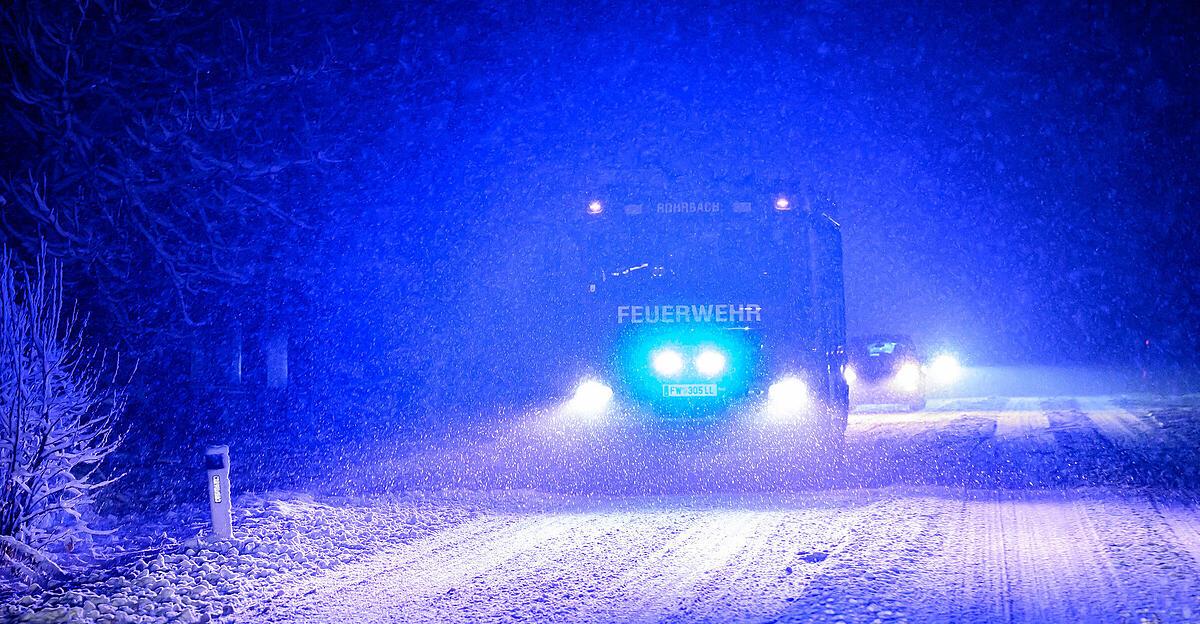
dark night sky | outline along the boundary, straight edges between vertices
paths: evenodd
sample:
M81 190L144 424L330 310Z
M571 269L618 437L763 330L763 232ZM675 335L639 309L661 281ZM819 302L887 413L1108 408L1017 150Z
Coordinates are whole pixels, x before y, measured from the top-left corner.
M265 275L314 307L316 339L347 348L348 360L416 350L437 369L508 348L540 349L537 327L511 336L491 329L561 299L564 282L557 263L563 215L606 174L630 180L752 180L768 189L833 200L845 234L848 310L851 331L909 331L931 345L944 343L977 360L1122 360L1147 336L1180 354L1195 354L1200 258L1197 218L1197 14L1184 3L1018 3L981 9L976 3L789 3L587 4L555 11L538 4L369 6L274 3L252 7L230 3L185 13L154 40L167 68L204 58L200 73L176 84L97 82L113 93L79 100L114 146L136 117L112 104L135 92L153 116L195 89L220 92L241 121L230 131L196 134L224 156L255 164L283 154L300 161L253 189L305 225L280 232L229 216L221 239L241 243L235 264L264 267L236 287L253 301ZM2 159L5 178L21 178L35 159L68 162L34 142ZM156 186L164 202L213 183L204 176ZM85 154L59 174L66 190L100 158ZM78 62L101 76L112 57L102 48ZM28 223L13 218L5 232L29 235ZM187 160L169 152L142 168ZM279 75L257 91L234 86ZM23 129L7 127L1 136L26 140ZM122 229L112 236L121 244L137 237ZM249 48L262 67L244 69ZM94 270L93 258L79 258L81 270Z
M888 4L854 9L818 2L802 9L781 6L619 9L594 7L577 13L523 15L517 28L462 41L464 48L482 55L463 65L465 110L479 136L464 136L465 149L483 173L514 206L547 193L547 179L576 184L596 170L651 171L673 177L750 178L834 200L846 233L848 314L852 331L906 330L933 344L944 342L980 359L1123 359L1142 338L1182 340L1193 313L1198 277L1195 174L1197 126L1196 16L1179 6L1038 5L972 10L937 3L910 7Z
M435 174L429 200L401 197L377 209L382 226L354 234L364 249L397 248L394 236L428 200L439 209L420 220L434 246L446 245L445 264L430 269L422 246L414 270L442 293L451 311L418 306L437 319L434 335L474 335L467 353L479 358L524 340L533 352L543 338L533 327L524 337L489 332L496 322L517 324L533 310L562 298L553 244L562 233L559 218L608 174L631 180L754 180L767 187L836 201L846 240L848 314L851 332L905 331L932 347L947 346L975 361L1129 361L1144 338L1182 358L1193 353L1200 265L1194 165L1197 161L1197 16L1182 6L1026 5L979 10L934 3L900 8L891 3L851 8L837 3L702 7L594 6L556 13L528 7L499 10L466 8L440 14L411 49L430 62L430 79L419 90L433 103L419 120L428 138L413 151L404 110L376 149L420 155ZM383 276L383 294L410 289L414 274ZM365 188L380 181L363 172Z

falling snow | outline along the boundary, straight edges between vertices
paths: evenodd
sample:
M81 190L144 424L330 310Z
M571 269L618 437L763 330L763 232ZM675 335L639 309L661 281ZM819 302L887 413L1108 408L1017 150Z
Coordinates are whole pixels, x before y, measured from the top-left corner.
M478 621L1017 622L1200 621L1200 284L1198 14L1189 2L1077 2L958 7L943 3L586 3L566 9L519 3L56 2L9 0L0 21L0 264L6 267L0 328L0 620L27 622L341 622ZM230 447L229 481L212 481L204 454L210 444ZM232 502L233 538L216 538L208 501Z

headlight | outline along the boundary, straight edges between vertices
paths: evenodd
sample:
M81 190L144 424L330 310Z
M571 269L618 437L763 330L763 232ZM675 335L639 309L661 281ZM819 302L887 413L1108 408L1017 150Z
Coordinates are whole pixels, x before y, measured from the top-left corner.
M601 382L593 380L584 380L577 388L569 404L570 408L575 412L593 415L602 413L607 407L614 393L610 387Z
M655 372L661 376L666 377L672 377L680 373L684 366L684 361L679 352L672 349L662 349L654 353L652 357L652 365Z
M851 366L847 365L844 369L843 374L845 380L847 384L853 385L857 380L857 373Z
M953 355L943 354L934 358L928 366L928 373L930 378L936 383L940 385L947 385L952 384L960 378L962 373L960 364Z
M776 418L793 416L802 412L807 408L809 400L807 385L800 379L793 377L787 377L771 385L768 390L767 410L769 416Z
M920 368L915 362L906 362L900 368L895 375L892 381L895 386L900 390L907 393L917 392L920 382Z
M727 357L722 353L714 349L705 349L695 358L695 366L697 371L702 375L708 377L715 377L721 374L725 370L727 363Z

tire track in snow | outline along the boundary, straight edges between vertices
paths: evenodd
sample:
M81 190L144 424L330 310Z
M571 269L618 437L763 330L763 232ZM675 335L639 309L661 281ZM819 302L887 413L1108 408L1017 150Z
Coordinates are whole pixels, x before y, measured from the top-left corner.
M994 437L1003 440L1022 440L1034 446L1053 446L1054 442L1047 415L1041 408L1043 399L1036 397L1021 397L1010 399L1003 410L997 413L997 425Z
M797 549L837 556L842 541L875 504L856 496L850 501L806 501L801 506L752 504L746 509L722 501L719 507L680 509L678 498L666 509L644 507L544 514L514 523L509 519L476 524L471 530L446 530L457 534L378 556L356 565L353 574L313 580L315 590L297 596L307 606L291 610L290 618L273 612L269 621L397 622L406 621L630 621L762 619L787 605L786 599L799 593L822 564L802 564ZM791 576L783 573L788 564L795 569Z
M1155 430L1152 426L1127 410L1114 404L1111 397L1081 397L1074 400L1080 409L1092 422L1099 432L1115 444L1126 447L1133 446Z
M927 609L914 614L917 621L993 622L1192 621L1196 615L1197 579L1200 574L1192 560L1170 541L1165 524L1145 498L1115 495L1110 491L1008 491L969 491L942 549L912 581L921 590L912 602Z
M979 506L975 513L983 516L976 524L1001 536L1003 547L1000 559L985 563L993 570L1003 567L1008 581L1004 598L1010 605L1012 619L1020 621L1098 621L1112 612L1111 604L1098 600L1100 593L1111 595L1119 580L1081 507L1064 493L1032 494L1025 492L1006 492L998 495L993 503Z
M978 480L972 483L973 487L1037 488L1067 484L1089 485L1127 479L1131 472L1130 464L1137 451L1134 437L1125 438L1122 445L1115 444L1079 406L1074 399L1046 399L1027 397L1010 400L1013 409L998 413L995 436L981 444L972 460ZM1030 409L1034 405L1040 406L1037 411Z
M694 527L684 532L665 546L639 559L638 564L616 580L612 587L616 590L607 597L603 615L599 619L633 622L658 622L673 613L677 613L705 576L722 567L754 537L761 523L755 512L722 511L704 513L697 520Z
M826 564L799 596L772 620L779 622L823 622L827 621L868 622L891 620L905 621L919 605L912 600L917 588L912 581L923 560L938 552L946 539L946 518L952 515L959 502L955 493L933 489L931 494L921 494L884 501L873 507L830 554Z
M631 512L614 511L594 514L564 539L524 553L472 579L468 587L437 599L436 609L441 620L464 621L570 620L584 621L604 619L597 614L614 611L613 587L621 588L633 569L663 560L663 553L674 552L680 544L696 538L711 526L701 520L702 513L689 510L667 513L644 510ZM628 596L621 596L620 606L628 606Z
M267 605L271 617L262 621L288 621L292 617L298 617L301 622L311 621L311 616L304 613L304 607L313 602L326 600L344 589L373 582L380 573L400 569L440 552L451 551L478 536L516 521L495 517L483 517L433 534L396 550L377 554L353 565L341 568L328 574L315 576L298 583L278 599L278 604Z
M665 541L666 535L635 525L638 515L611 509L611 511L576 512L572 529L558 538L525 550L513 557L472 577L461 585L432 597L429 602L397 613L403 619L424 618L442 621L559 621L570 618L587 602L623 567L624 555L630 544L642 541Z
M477 577L464 590L437 599L436 611L440 620L483 621L718 621L764 619L786 605L787 597L796 595L820 565L803 563L797 548L823 555L840 541L862 514L861 506L819 503L814 507L768 507L752 502L748 509L728 508L619 511L595 515L568 538L521 555ZM795 573L784 573L789 564Z
M757 621L773 617L795 600L821 571L830 557L836 557L852 529L860 523L868 512L869 507L818 510L810 514L800 514L793 511L761 511L758 536L732 555L718 575L712 575L694 589L690 599L679 612L664 621L676 622L713 621Z
M1154 502L1157 511L1170 529L1176 542L1188 553L1196 564L1200 566L1200 512L1193 502L1187 502L1169 499L1156 498Z
M525 516L500 516L485 518L434 535L405 547L383 552L334 575L315 577L292 596L299 608L288 614L287 607L269 615L268 622L318 621L370 623L398 621L395 614L412 611L413 607L428 604L431 596L441 593L490 568L499 565L524 550L558 538L572 529L577 518L565 514Z
M977 485L994 485L1026 487L1054 480L1056 468L1055 455L1058 447L1048 414L1042 407L1044 400L1036 397L1010 398L1005 409L995 413L996 425L991 437L985 439L972 451L973 455L970 461Z
M1110 495L1100 498L1081 496L1078 504L1087 510L1086 516L1095 539L1103 546L1107 561L1118 581L1121 601L1113 605L1115 613L1124 619L1144 621L1194 621L1200 614L1200 566L1173 530L1171 523L1153 498L1140 494Z
M1200 614L1200 517L1192 503L1157 503L1135 493L1099 489L970 491L945 488L899 489L880 494L828 495L769 504L726 497L706 499L668 498L490 518L449 529L308 584L314 592L294 594L303 605L262 619L275 622L546 621L587 622L708 621L855 622L892 621L1018 622L1069 621L1194 621ZM821 555L805 562L802 552Z

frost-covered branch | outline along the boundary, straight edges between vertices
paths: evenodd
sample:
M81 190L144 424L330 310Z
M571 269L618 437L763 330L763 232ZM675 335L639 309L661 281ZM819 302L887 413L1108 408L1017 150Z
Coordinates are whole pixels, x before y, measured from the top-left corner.
M262 55L261 35L244 19L219 19L188 3L46 3L18 0L0 14L0 87L13 95L0 100L0 113L30 149L10 159L0 159L0 234L32 257L44 240L53 256L67 263L71 278L86 277L112 319L136 326L118 328L130 335L145 334L146 309L130 310L149 293L171 292L154 314L184 323L160 322L158 329L203 323L205 311L197 300L252 281L262 252L247 239L262 240L275 227L293 227L304 220L299 207L278 201L278 184L292 172L315 166L329 147L313 143L312 119L301 95L306 87L328 88L335 76L316 58L309 68ZM288 141L264 133L264 128L306 127L306 133L289 133Z
M0 565L27 579L63 572L57 558L59 546L81 542L92 533L80 511L94 500L95 494L115 480L95 478L103 461L123 440L115 428L125 406L125 395L101 354L85 346L82 334L84 326L77 315L64 309L64 292L60 269L47 261L44 249L32 272L18 272L7 248L0 259Z

